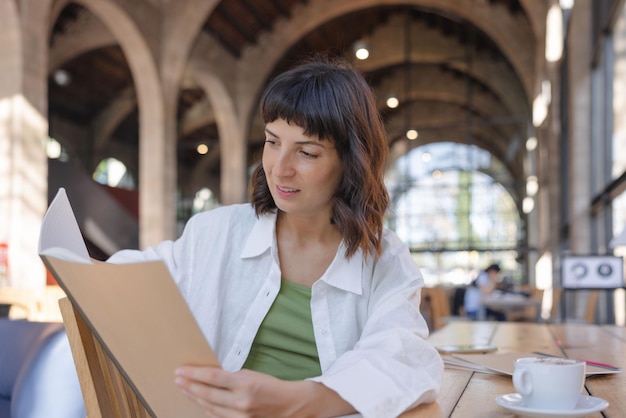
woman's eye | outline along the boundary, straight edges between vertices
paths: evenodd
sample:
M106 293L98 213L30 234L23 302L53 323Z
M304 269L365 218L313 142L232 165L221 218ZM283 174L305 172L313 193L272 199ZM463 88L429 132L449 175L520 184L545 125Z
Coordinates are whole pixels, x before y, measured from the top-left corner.
M266 138L265 143L272 145L276 144L276 141L272 139L267 139Z
M307 158L317 158L317 155L315 154L310 153L303 150L301 152L304 157Z

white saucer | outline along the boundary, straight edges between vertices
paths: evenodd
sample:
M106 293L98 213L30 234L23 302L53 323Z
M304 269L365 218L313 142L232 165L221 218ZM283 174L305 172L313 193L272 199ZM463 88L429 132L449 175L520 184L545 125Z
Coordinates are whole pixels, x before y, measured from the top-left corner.
M579 417L604 410L609 405L606 400L596 397L581 395L576 406L573 410L551 410L530 408L525 405L521 396L517 392L496 397L496 403L504 408L516 413L521 416L528 417Z

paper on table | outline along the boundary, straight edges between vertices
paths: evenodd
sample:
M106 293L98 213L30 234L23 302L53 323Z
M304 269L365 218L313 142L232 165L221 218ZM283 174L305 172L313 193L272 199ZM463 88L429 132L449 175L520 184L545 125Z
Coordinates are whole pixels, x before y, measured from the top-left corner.
M456 358L455 355L442 355L446 369L456 369L460 370L473 371L482 373L493 374L500 374L500 372L495 371L476 363L470 362L466 360Z
M40 239L41 258L121 372L127 379L153 416L164 417L204 417L203 413L199 406L183 395L181 391L174 383L174 369L186 364L219 366L219 362L196 322L164 263L159 261L126 264L90 263L86 246L83 251L88 255L79 256L72 251L83 252L79 243L84 244L70 205L62 189L51 205L43 221Z
M450 368L462 369L485 373L491 373L512 375L514 370L514 363L516 359L524 357L537 357L537 354L530 352L511 352L509 353L466 354L456 354L443 357L445 365ZM587 365L586 370L587 376L591 375L604 374L619 373L621 370L613 370Z

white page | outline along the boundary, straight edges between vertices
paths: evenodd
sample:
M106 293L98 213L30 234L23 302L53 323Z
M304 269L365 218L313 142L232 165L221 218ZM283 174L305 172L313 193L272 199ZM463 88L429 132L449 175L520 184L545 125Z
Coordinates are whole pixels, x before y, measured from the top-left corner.
M43 219L40 232L39 245L39 254L47 254L56 256L65 259L70 259L76 262L91 263L91 259L83 238L75 216L64 188L60 188L50 205Z

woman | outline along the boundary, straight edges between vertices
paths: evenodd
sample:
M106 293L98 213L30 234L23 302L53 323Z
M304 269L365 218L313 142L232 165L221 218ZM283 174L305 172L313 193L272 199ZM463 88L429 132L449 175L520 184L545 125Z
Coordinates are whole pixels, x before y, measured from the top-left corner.
M465 291L464 302L464 306L467 317L474 320L478 319L478 315L482 299L492 294L496 291L497 285L500 280L500 266L497 264L491 264L484 270L480 272L476 278ZM505 321L506 317L504 313L490 308L486 308L486 317L492 317L498 321Z
M336 416L358 412L367 417L393 417L420 403L436 400L443 368L440 356L425 339L429 331L418 307L423 279L404 244L391 232L383 229L383 217L389 201L382 177L389 145L370 89L361 75L342 62L310 62L280 75L271 82L261 98L260 112L265 124L265 142L262 161L251 178L251 204L232 205L194 216L177 242L165 242L142 253L123 251L110 258L113 263L161 258L166 263L224 369L186 366L176 370L176 384L211 416L297 417Z

